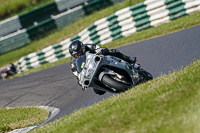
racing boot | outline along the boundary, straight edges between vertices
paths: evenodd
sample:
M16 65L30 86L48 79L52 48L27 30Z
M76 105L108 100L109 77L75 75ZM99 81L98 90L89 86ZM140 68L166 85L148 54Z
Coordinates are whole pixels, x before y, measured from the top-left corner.
M129 63L131 64L135 64L137 60L137 58L135 57L129 57L129 61L130 59Z
M140 64L136 64L137 59L135 58L137 57L130 57L130 61L128 62L132 65L131 66L139 70L141 67L141 65Z
M134 65L135 64L137 60L136 61L136 57L129 57L128 55L126 59L125 57L125 61L126 61L132 65L133 67Z

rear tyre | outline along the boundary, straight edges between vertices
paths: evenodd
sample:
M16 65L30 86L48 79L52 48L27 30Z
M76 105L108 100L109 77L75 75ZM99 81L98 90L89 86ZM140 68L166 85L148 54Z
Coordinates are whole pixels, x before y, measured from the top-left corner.
M132 86L127 84L130 84L128 82L126 83L123 82L125 81L121 82L114 79L109 75L104 75L102 79L102 82L109 86L110 87L116 89L116 92L122 92L130 88Z
M154 79L153 78L153 76L148 72L143 69L140 69L139 71L139 75L142 77L142 81L146 81Z

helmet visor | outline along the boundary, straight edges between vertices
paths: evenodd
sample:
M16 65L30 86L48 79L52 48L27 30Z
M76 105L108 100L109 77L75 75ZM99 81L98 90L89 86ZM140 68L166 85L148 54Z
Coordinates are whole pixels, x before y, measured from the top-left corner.
M74 53L74 57L77 58L80 56L81 56L82 52L80 49L75 55Z

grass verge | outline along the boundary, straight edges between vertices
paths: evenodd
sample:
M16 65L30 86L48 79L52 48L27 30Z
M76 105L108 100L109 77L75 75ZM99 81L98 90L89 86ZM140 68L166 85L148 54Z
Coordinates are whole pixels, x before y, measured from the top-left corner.
M16 129L27 127L32 125L41 123L42 122L47 119L48 115L48 111L42 108L34 107L18 107L16 108L8 109L4 108L0 109L0 133L2 133L10 131Z
M51 1L54 1L52 0L0 0L0 20L1 20L11 17L15 15L20 14L33 9L39 7L39 6L47 3Z
M179 133L200 132L200 88L199 90L200 82L200 59L187 67L178 71L168 75L164 75L154 80L137 86L130 90L125 92L118 95L113 96L89 107L85 108L75 111L71 114L66 116L61 119L35 130L32 132L42 133L46 132L50 133L57 132L62 133L66 132L87 133L104 133L102 132L111 133L117 132L124 133Z

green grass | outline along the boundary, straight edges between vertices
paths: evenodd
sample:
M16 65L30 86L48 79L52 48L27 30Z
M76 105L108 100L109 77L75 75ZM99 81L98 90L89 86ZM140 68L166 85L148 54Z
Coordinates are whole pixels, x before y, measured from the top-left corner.
M200 93L199 89L200 83L200 60L192 64L188 67L172 74L163 76L152 81L138 86L122 94L111 97L90 107L75 111L71 114L59 120L33 131L34 132L81 132L81 133L85 132L89 133L96 132L120 132L135 133L133 132L153 133L158 132L167 133L171 132L176 133L180 133L196 132L200 131ZM25 47L0 56L0 66L2 66L17 60L22 56L26 55L32 52L38 51L45 47L59 42L64 39L74 36L82 30L90 25L97 20L107 16L123 8L135 4L144 0L133 1L129 0L121 4L113 6L100 12L96 12L86 18L82 19L58 32L56 32ZM177 31L197 25L200 23L200 13L196 13L189 16L183 17L166 24L139 32L128 37L122 38L105 45L110 48L114 48L146 39L163 35ZM9 131L13 129L20 128L39 123L43 121L47 118L47 112L44 111L42 115L40 111L33 109L27 111L23 108L15 109L0 109L0 132ZM40 70L70 61L68 59L63 59L57 62L46 64L36 69L32 69L24 74Z
M32 131L38 133L50 132L54 133L55 132L64 133L68 132L85 133L150 133L196 133L200 131L200 63L200 59L187 67L178 71L168 75L164 75L156 79L146 83L139 85L124 93L110 97L89 107L77 110L61 119Z
M32 125L41 123L42 122L47 119L48 115L48 111L42 108L34 107L19 107L10 109L2 108L0 110L0 133L2 133L10 131L16 129L27 127Z
M0 20L3 20L13 16L16 15L20 14L33 9L39 7L39 6L47 3L51 1L54 1L52 0L0 0Z

